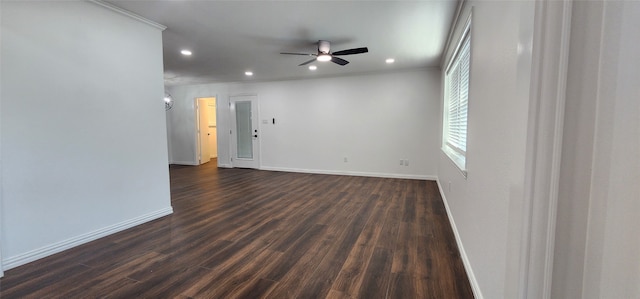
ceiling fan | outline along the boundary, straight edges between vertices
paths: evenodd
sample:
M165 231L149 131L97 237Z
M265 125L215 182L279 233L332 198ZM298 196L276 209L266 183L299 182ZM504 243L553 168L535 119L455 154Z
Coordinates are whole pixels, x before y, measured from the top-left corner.
M331 53L330 50L330 41L319 40L317 44L318 44L318 50L317 54L297 53L291 53L285 52L279 54L291 55L295 55L310 56L314 57L314 58L299 65L299 66L303 66L316 61L331 61L339 65L343 66L349 63L348 61L335 56L349 55L367 53L369 48L365 47L343 50Z

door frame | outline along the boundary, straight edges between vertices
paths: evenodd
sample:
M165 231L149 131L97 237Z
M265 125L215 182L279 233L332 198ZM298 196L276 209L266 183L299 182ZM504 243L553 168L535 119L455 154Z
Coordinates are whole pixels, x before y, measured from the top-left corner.
M571 27L572 1L566 0L555 2L547 0L535 2L534 27L531 54L530 97L527 134L523 207L522 232L520 244L520 271L518 279L518 291L517 298L550 298L552 281L555 240L558 191L564 122L564 112Z
M260 116L259 107L258 94L247 94L243 93L241 94L233 94L229 95L228 103L229 107L229 119L228 117L230 133L236 125L233 124L235 109L231 109L232 103L234 97L255 97L252 101L256 102L255 109L256 127L258 131L257 146L256 150L254 153L254 160L257 156L257 164L255 169L261 169L261 144L260 140L262 136L262 129L260 125L261 124L259 116ZM235 149L236 147L235 142L234 133L231 133L229 139L229 159L230 167L233 168L237 167L234 159L235 155Z
M218 107L219 107L218 102L218 95L211 95L209 96L198 96L193 99L194 131L193 141L194 147L194 160L193 165L200 165L200 158L199 160L200 155L199 136L198 132L199 126L199 108L198 99L203 98L214 98L216 107L216 122L218 123L220 119L219 116L220 115ZM218 132L219 125L216 125L216 134L219 138L216 138L216 146L220 149L219 134L219 130ZM217 166L220 167L220 159L216 159L217 161Z

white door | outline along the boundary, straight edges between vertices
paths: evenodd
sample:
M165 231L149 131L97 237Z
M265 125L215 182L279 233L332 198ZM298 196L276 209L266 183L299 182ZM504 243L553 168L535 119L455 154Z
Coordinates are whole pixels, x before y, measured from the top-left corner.
M258 120L257 96L231 96L230 101L231 123L232 127L231 134L232 166L234 167L259 169L260 162Z
M209 131L209 149L211 158L217 158L218 154L217 147L217 131L216 102L216 98L211 98L208 104Z
M209 142L209 135L210 137L209 128L208 105L208 98L198 98L197 101L198 127L198 134L199 156L199 164L203 164L210 161Z

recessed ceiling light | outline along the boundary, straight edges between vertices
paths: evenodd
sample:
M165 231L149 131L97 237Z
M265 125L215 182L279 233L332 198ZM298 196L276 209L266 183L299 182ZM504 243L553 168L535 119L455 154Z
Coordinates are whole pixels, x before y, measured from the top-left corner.
M250 71L246 71L245 74L247 76L252 76L253 74L254 73Z
M181 50L180 54L181 53L183 55L187 56L191 56L192 54L192 52L188 50Z
M312 65L308 67L310 71L311 70L316 70L317 68L317 66L313 65Z
M395 61L395 59L391 58L389 58L384 61L388 64L394 63Z

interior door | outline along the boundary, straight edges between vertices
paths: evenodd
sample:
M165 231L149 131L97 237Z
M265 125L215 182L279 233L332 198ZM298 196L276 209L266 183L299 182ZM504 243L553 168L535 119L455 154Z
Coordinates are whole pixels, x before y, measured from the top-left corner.
M230 98L230 106L232 130L231 129L232 157L232 167L249 168L259 169L260 163L258 120L257 96L234 96Z
M197 98L198 124L198 134L199 156L199 164L203 164L210 161L209 140L209 128L208 105L208 98Z
M217 131L216 102L216 98L211 98L208 103L208 108L209 130L209 149L211 158L217 158L218 154L217 147Z

